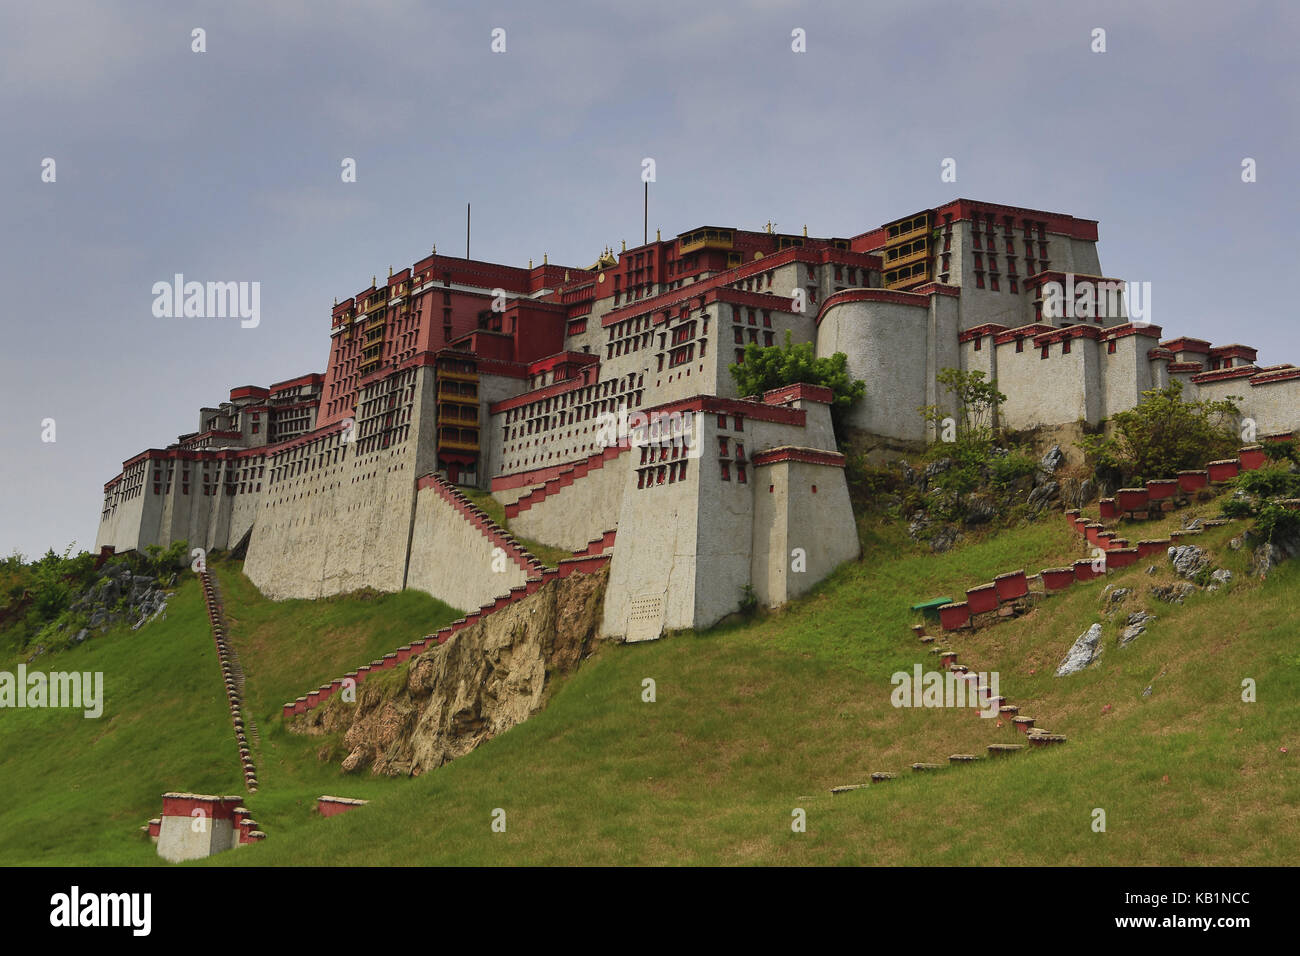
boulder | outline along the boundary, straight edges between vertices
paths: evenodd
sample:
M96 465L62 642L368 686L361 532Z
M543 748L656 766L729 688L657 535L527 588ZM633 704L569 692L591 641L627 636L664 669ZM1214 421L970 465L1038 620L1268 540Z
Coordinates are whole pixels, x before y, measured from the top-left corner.
M1055 498L1059 496L1060 486L1056 480L1047 480L1033 489L1028 496L1028 502L1032 515L1036 516Z
M1208 562L1204 550L1194 545L1182 545L1169 548L1168 555L1173 565L1174 570L1179 576L1190 579L1195 577Z
M1095 623L1077 638L1069 650L1056 671L1056 677L1067 676L1082 670L1094 661L1098 655L1102 634L1102 628L1100 623Z
M936 532L930 540L931 550L935 553L943 553L950 549L961 536L954 525L945 525Z
M1173 584L1161 586L1160 585L1152 586L1151 593L1158 599L1167 603L1181 605L1187 596L1196 592L1197 588L1189 582L1178 582Z
M1065 463L1066 457L1059 445L1055 444L1045 453L1038 464L1038 471L1045 479L1050 477Z
M1118 643L1120 647L1126 646L1143 633L1148 622L1155 620L1156 616L1143 611L1139 611L1129 615L1126 621L1126 625L1120 636Z
M991 522L996 516L997 512L994 500L989 495L978 493L971 493L966 498L964 503L965 517L965 523L969 526L974 526Z

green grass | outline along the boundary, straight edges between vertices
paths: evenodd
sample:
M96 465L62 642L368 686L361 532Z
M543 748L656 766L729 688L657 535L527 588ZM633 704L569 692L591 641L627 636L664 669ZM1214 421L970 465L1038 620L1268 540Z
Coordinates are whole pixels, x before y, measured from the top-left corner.
M1160 557L1050 599L1019 620L948 640L972 669L1000 672L1000 690L1043 726L1068 735L1067 745L923 775L906 772L910 764L1024 739L965 710L894 709L889 703L891 673L934 662L910 632L912 603L981 583L1006 570L1060 565L1087 553L1082 541L1055 515L1038 524L971 538L946 555L924 554L896 524L862 521L866 557L841 569L809 595L773 614L643 645L608 645L560 683L547 709L466 757L414 780L345 775L317 754L337 743L285 733L276 716L281 702L434 628L436 601L414 594L278 603L263 600L232 564L217 567L262 741L255 749L263 789L245 801L269 836L265 843L212 858L200 865L640 864L1291 864L1300 852L1300 645L1293 623L1300 562L1283 565L1265 583L1245 576L1245 554L1227 548L1240 523L1199 536L1237 577L1222 593L1195 595L1179 608L1142 598L1150 584L1173 580ZM171 789L237 792L238 769L213 651L193 584L176 597L169 619L139 633L101 638L58 657L106 660L114 732L95 742L82 719L49 711L0 714L0 772L12 796L0 811L0 862L155 863L152 847L136 839L135 827L158 812L160 792ZM1065 679L1052 674L1074 638L1094 621L1103 621L1106 646L1099 665ZM1126 612L1142 605L1159 615L1143 636L1122 651L1114 643ZM327 821L311 812L321 793L367 798L371 805ZM1102 617L1100 597L1107 583L1136 589L1114 617ZM865 782L876 769L901 772L897 780L832 798L830 786ZM793 809L807 811L807 833L791 832ZM1241 702L1243 679L1256 681L1258 703ZM506 810L507 832L491 831L493 809ZM642 702L643 679L656 680L657 701ZM1096 807L1106 811L1107 832L1091 830ZM1159 523L1129 537L1158 537Z
M157 864L155 848L138 834L138 827L161 812L161 793L174 789L235 794L242 784L238 754L216 656L197 582L192 579L183 584L168 605L167 616L134 633L123 626L73 649L45 655L28 665L31 670L103 672L105 709L99 719L87 719L79 709L0 710L0 777L6 797L0 804L0 864L80 865L91 861L100 865ZM17 661L10 659L2 667L14 673Z

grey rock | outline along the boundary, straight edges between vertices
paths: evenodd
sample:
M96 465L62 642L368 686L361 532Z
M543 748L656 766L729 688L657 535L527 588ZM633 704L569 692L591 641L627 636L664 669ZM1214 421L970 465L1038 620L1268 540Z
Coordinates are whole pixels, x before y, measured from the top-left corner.
M1234 579L1231 571L1227 569L1217 569L1210 574L1211 579L1221 585L1225 585L1229 583Z
M1127 619L1125 628L1121 634L1118 643L1120 647L1126 646L1143 633L1148 622L1155 620L1156 616L1143 611L1139 611L1129 615Z
M1100 623L1094 623L1089 629L1079 636L1069 650L1056 671L1056 677L1067 676L1082 670L1096 659L1102 636L1102 628Z
M1151 592L1158 599L1167 603L1182 605L1185 598L1197 590L1193 584L1186 582L1178 582L1173 584L1164 586L1153 586Z
M1046 452L1040 460L1038 467L1043 474L1050 476L1054 474L1058 468L1065 463L1066 457L1058 444L1055 444Z
M1034 488L1030 493L1027 500L1031 511L1035 516L1040 512L1059 494L1060 486L1056 480L1048 480Z
M1180 545L1168 548L1168 556L1173 564L1175 573L1186 578L1193 578L1208 562L1204 550L1194 545Z
M969 526L985 524L993 520L996 515L996 506L993 500L986 495L972 493L965 499L965 523Z
M1252 574L1262 578L1266 577L1271 570L1284 561L1294 558L1300 553L1300 541L1293 539L1282 539L1263 543L1256 547L1251 557L1250 568Z
M1118 604L1123 601L1125 597L1131 593L1131 589L1127 588L1116 588L1112 591L1108 585L1107 588L1103 593L1103 603L1108 610L1112 610Z
M1142 693L1142 697L1149 697L1152 692L1152 686L1148 685Z
M950 549L956 541L960 539L960 534L954 525L945 525L930 539L931 550L936 553L943 553Z

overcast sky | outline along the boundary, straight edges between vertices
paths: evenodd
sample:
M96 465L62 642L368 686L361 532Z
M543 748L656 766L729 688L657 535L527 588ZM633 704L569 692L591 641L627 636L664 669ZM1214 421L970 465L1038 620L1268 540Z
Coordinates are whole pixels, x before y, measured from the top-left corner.
M524 266L530 258L581 266L641 234L641 159L656 159L649 225L669 235L710 223L847 236L960 196L1097 218L1104 274L1153 284L1152 320L1167 333L1258 346L1261 363L1300 362L1295 305L1283 291L1296 276L1298 3L846 2L448 3L378 2L7 2L0 14L0 273L10 291L0 357L0 552L93 547L104 485L128 457L197 429L197 408L224 400L230 389L325 369L331 304L429 252L463 254L465 202L473 202L472 256ZM151 287L178 272L190 279L261 282L261 325L242 329L237 319L154 318ZM957 160L957 183L939 181L945 157ZM341 182L343 158L357 160L357 183ZM1256 159L1258 182L1242 183L1243 158ZM206 30L206 53L191 52L193 28ZM793 29L806 30L807 53L791 51ZM1105 28L1106 53L1091 52L1095 27ZM505 29L506 53L490 50L495 27ZM56 420L56 442L42 442L42 420ZM56 182L41 181L44 158L55 159Z

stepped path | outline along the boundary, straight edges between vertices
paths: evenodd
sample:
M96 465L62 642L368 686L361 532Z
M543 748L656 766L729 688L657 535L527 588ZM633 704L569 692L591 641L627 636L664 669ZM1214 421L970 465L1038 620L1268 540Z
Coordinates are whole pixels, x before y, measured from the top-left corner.
M227 642L223 605L215 577L204 567L199 573L206 607L224 681L241 761L245 785L250 792L256 792L258 788L256 770L249 745L242 705L244 686L244 677L237 655ZM258 731L249 717L247 725L255 739L259 739Z
M522 512L527 511L559 493L590 473L603 468L608 462L617 458L629 450L629 446L607 446L606 448L573 465L561 467L557 473L510 504L506 505L505 512L507 518L515 518Z
M482 509L475 504L452 484L440 475L430 474L417 479L417 489L431 488L493 545L502 549L508 558L530 576L540 574L545 570L544 564L534 556L511 534L500 526Z
M616 533L611 530L594 539L571 557L561 560L557 568L547 568L514 538L451 484L438 475L428 475L419 479L420 487L433 488L486 537L529 575L525 583L511 588L462 618L432 634L426 635L313 690L282 706L282 717L286 720L315 708L344 687L361 683L370 675L392 668L436 645L445 643L451 636L525 597L534 593L553 579L565 578L574 573L594 573L611 561Z
M1205 469L1180 471L1177 478L1147 481L1144 487L1119 489L1114 496L1098 500L1099 521L1092 521L1077 509L1064 511L1066 519L1096 550L1093 557L1076 560L1066 566L1044 569L1031 577L1022 569L999 575L993 581L965 589L966 599L939 607L941 635L983 627L1018 617L1044 598L1066 590L1076 583L1089 581L1161 552L1201 533L1201 528L1172 532L1168 537L1139 540L1134 546L1107 528L1105 522L1152 520L1186 506L1200 489L1224 487L1242 472L1263 467L1269 458L1261 445L1242 446L1238 458L1209 462ZM1000 695L989 700L998 704L997 728L1010 725L1032 746L1049 746L1066 742L1066 737L1036 726L1036 717L1019 713L1019 707ZM936 636L927 634L925 624L915 624L912 632L939 660L941 669L969 682L971 692L988 693L954 649L944 646ZM1012 755L1025 749L1025 744L996 742L986 747L988 759ZM949 765L969 764L983 758L974 754L952 754ZM898 776L893 770L872 772L872 783L883 783ZM941 764L913 763L912 772L941 770ZM834 794L865 788L865 783L832 788ZM1230 523L1226 518L1202 521L1202 527L1217 527ZM1300 511L1300 499L1286 504Z

